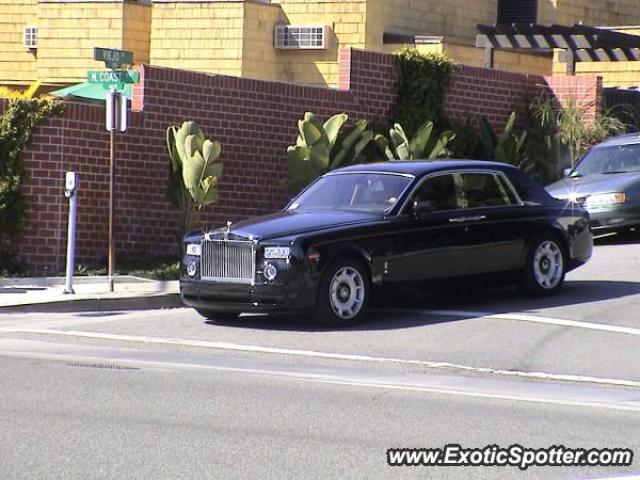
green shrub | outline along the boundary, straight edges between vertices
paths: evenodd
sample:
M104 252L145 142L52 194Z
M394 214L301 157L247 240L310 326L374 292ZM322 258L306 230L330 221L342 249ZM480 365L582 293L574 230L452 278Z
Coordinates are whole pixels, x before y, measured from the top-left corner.
M205 206L216 203L218 199L218 183L222 174L223 166L219 159L222 149L221 144L206 139L202 131L194 121L188 121L179 126L168 126L166 138L170 160L169 171L168 196L171 203L180 210L180 226L176 234L177 240L180 247L183 235L193 230L199 211Z
M448 153L447 146L456 135L450 130L441 133L438 135L433 134L434 127L433 122L428 122L419 127L414 136L409 139L406 134L403 128L400 124L395 124L389 131L389 141L383 135L377 135L374 139L375 143L386 159L390 161L425 160L445 157Z
M24 203L21 187L25 177L25 170L21 157L21 153L30 140L34 128L50 115L62 115L63 107L61 103L55 100L46 98L29 99L23 98L9 100L7 108L0 117L0 250L1 262L5 269L10 266L13 271L16 265L10 245L10 237L19 232L23 221Z
M367 129L368 123L364 120L359 120L351 128L343 128L348 120L348 115L344 113L338 114L331 117L323 123L311 112L307 112L298 123L299 133L295 144L288 147L287 151L289 175L289 188L292 192L296 192L310 183L316 178L333 169L363 161L362 155L367 146L373 139L374 134Z
M403 126L408 137L413 137L419 127L430 121L438 128L446 129L448 122L443 106L450 82L451 74L455 67L455 63L446 56L437 54L423 54L414 49L403 49L397 52L399 72L396 90L398 98L394 117L396 122Z

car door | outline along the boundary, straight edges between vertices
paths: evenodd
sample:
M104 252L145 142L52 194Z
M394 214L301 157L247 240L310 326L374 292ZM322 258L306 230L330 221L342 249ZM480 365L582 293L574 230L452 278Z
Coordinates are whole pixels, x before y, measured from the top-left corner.
M523 214L523 205L504 174L490 171L475 171L460 173L460 186L462 190L463 208L449 220L464 227L464 234L469 247L467 273L474 274L513 270L521 267L526 239L526 226Z
M464 232L465 226L459 223L451 222L451 218L459 215L462 207L459 180L455 171L428 176L416 188L405 207L406 227L403 236L403 279L410 281L449 277L464 274L468 261L468 247ZM431 211L420 216L422 218L413 218L412 207L414 201L431 201Z

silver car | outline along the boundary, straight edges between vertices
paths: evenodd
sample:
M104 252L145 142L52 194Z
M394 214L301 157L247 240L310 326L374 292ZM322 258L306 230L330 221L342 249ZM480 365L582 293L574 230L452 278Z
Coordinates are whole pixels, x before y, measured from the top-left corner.
M612 138L591 148L573 169L565 172L565 179L547 186L548 192L556 198L580 204L589 212L593 231L610 231L621 230L640 226L640 134L634 133Z

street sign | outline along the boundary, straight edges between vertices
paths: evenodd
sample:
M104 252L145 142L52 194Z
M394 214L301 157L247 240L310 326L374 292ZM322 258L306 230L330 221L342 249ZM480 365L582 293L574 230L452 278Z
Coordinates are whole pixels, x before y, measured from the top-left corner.
M107 71L87 71L87 83L98 83L109 86L111 85L139 83L139 71L127 70L111 70Z
M124 65L131 65L133 62L133 52L114 49L99 48L95 47L94 50L94 60L104 62L108 68L117 69Z
M114 292L115 248L115 155L116 144L115 139L117 130L124 132L127 128L127 97L116 90L123 90L125 84L138 83L140 75L138 71L118 70L124 65L131 65L133 61L133 52L101 48L94 48L94 60L104 62L109 71L87 71L87 83L102 84L103 88L110 90L105 99L106 129L110 134L110 167L109 224L108 278L110 291Z

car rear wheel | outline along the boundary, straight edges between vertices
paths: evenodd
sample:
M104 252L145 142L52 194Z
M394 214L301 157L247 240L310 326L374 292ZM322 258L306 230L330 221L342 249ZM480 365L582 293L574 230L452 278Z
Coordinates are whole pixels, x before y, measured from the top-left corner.
M562 286L564 282L566 271L566 260L564 250L562 245L555 235L551 234L545 234L535 239L531 244L527 253L527 258L522 280L521 285L524 291L529 294L539 296L551 295L557 292Z
M365 314L369 303L370 289L369 278L366 268L358 261L349 257L340 257L333 262L327 268L321 282L318 294L318 299L315 314L315 318L318 323L329 326L343 327L355 324L361 321Z
M208 310L202 309L195 309L199 314L209 320L226 321L232 321L237 319L239 315L238 313L230 313L216 312Z

